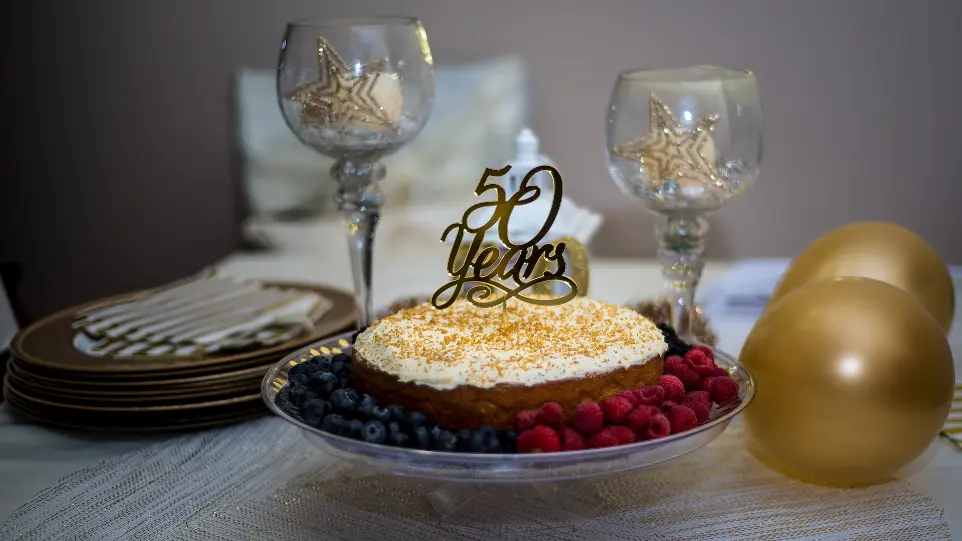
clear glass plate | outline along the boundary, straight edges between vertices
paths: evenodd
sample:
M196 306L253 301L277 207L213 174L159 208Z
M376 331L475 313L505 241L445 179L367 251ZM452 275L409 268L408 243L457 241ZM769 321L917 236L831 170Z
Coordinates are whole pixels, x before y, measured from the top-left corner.
M724 407L714 407L708 422L691 430L659 439L606 448L553 453L525 454L485 454L440 452L401 448L369 443L327 433L304 423L282 411L275 403L276 395L287 382L287 370L310 356L309 350L336 349L349 353L351 332L314 343L285 357L271 368L262 383L262 395L269 409L282 418L302 428L307 439L329 454L353 464L391 474L450 482L491 483L550 482L606 476L657 464L699 449L719 436L752 399L755 392L755 384L751 375L731 356L716 350L716 364L727 370L739 385L739 399Z

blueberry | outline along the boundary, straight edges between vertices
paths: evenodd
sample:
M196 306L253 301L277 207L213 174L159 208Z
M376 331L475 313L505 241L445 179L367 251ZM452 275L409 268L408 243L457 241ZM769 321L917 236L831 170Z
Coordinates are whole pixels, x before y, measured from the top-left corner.
M388 443L395 446L400 447L408 447L410 444L410 437L406 434L402 432L398 432L388 436Z
M437 436L433 438L433 443L432 447L434 450L446 452L455 452L458 448L458 438L452 433L443 429Z
M486 447L483 440L481 433L476 431L472 433L471 437L468 443L468 452L477 453L482 453L486 452Z
M348 387L343 387L344 391L357 403L360 402L363 395L355 389Z
M478 452L482 452L491 453L500 452L501 446L497 432L491 425L483 425L472 435L471 446Z
M332 363L339 362L345 364L350 364L352 360L351 355L344 353L339 353L335 355L331 358Z
M339 361L335 361L331 363L330 369L332 373L338 377L346 377L348 373L348 365Z
M405 410L402 406L398 405L391 405L387 407L387 408L390 413L390 418L394 421L399 423L405 421Z
M338 384L340 388L346 388L350 387L350 382L349 378L345 377L341 377L343 378L340 378Z
M346 389L336 389L330 396L330 401L335 411L344 414L353 414L356 410L356 402L353 396Z
M392 421L387 424L387 429L389 437L390 436L398 433L402 433L403 431L401 427L397 422Z
M337 435L343 435L347 427L346 419L342 416L337 414L328 414L323 419L320 428L326 432Z
M513 430L509 429L504 431L500 434L500 443L501 441L502 452L509 453L513 453L517 452L517 433Z
M316 427L320 426L322 420L327 412L324 401L316 398L305 403L302 409L302 415L305 422L310 425Z
M391 418L390 410L386 408L378 406L371 409L369 415L372 419L385 423L389 422Z
M330 372L319 371L312 375L309 381L312 388L318 392L322 397L327 398L337 389L338 385L337 378Z
M298 373L290 377L290 381L291 385L299 385L306 386L309 380L308 376L302 373Z
M362 434L362 439L367 442L376 444L383 443L387 436L387 431L383 423L379 421L369 421L363 425Z
M306 386L300 385L296 385L291 388L290 395L290 400L292 404L296 407L300 407L305 401L304 397L309 390Z
M404 417L404 425L410 429L416 428L425 425L427 422L427 418L426 414L420 411L412 411L407 413Z
M429 430L423 426L419 426L414 429L413 434L412 442L415 448L425 450L431 449L431 438Z
M288 372L288 377L290 378L295 376L299 374L308 375L310 374L310 368L306 363L302 363L297 365L290 368Z
M330 358L325 355L316 355L311 357L308 361L312 364L316 365L320 365L325 362L330 362Z
M361 439L362 437L364 423L361 420L354 419L348 422L346 435L351 438L356 439Z
M275 403L286 402L290 402L290 395L291 385L286 386L282 387L276 396Z
M432 425L429 429L432 439L432 441L436 441L440 436L443 431L441 427L437 425Z
M373 407L377 405L377 402L375 398L371 396L366 394L362 394L359 398L358 403L362 406L368 406Z
M374 407L369 405L363 404L358 404L356 411L356 415L361 418L367 420L371 418L371 414Z
M457 450L460 452L471 452L471 446L472 432L467 429L462 429L456 434L457 440Z

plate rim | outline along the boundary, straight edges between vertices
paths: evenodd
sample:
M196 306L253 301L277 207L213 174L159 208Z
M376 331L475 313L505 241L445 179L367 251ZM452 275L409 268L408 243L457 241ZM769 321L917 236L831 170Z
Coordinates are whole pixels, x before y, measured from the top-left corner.
M59 403L26 395L11 384L8 378L4 375L4 388L9 391L20 400L36 403L48 407L75 411L79 410L104 413L159 413L177 411L193 410L240 404L247 402L253 402L262 397L260 393L249 394L238 397L214 401L164 406L126 407L107 407L85 406Z

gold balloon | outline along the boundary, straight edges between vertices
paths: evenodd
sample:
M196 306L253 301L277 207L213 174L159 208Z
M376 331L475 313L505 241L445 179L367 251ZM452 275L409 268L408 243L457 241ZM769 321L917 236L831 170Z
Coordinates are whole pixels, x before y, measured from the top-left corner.
M892 284L914 295L934 316L946 334L951 327L955 306L955 296L952 278L947 267L935 249L921 237L899 225L883 222L858 222L837 229L818 239L795 258L771 298L771 304L800 286L823 279L846 276L871 278Z
M747 338L739 357L757 381L757 394L743 415L753 453L775 469L799 479L822 484L850 484L876 481L886 478L918 457L938 434L948 414L954 391L954 364L946 337L935 319L908 293L887 283L863 278L837 278L811 284L784 296L763 314Z

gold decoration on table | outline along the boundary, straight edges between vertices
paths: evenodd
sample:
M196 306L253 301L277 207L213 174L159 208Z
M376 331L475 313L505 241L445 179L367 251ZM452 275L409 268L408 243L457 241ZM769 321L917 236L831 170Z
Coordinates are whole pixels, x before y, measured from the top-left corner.
M649 184L656 188L671 180L681 181L692 180L705 185L721 185L715 170L716 150L710 134L721 117L716 113L699 119L694 128L687 128L675 118L668 107L655 95L651 93L650 102L649 132L642 137L614 147L611 152L616 155L642 165Z
M376 95L380 78L393 76L382 72L388 63L383 59L357 66L350 66L344 60L324 38L319 37L317 43L318 79L295 88L287 97L292 100L301 104L301 122L311 126L330 128L342 128L354 123L376 124L391 127L394 123L385 110L385 104L380 102Z
M432 305L439 309L447 308L463 294L467 301L480 308L500 306L506 309L507 302L511 299L538 305L556 305L565 303L578 295L578 284L565 274L566 266L564 255L566 246L564 242L538 244L549 232L561 205L563 188L561 175L554 167L543 165L529 170L509 199L504 188L490 178L506 176L512 166L507 166L498 170L486 168L474 193L478 196L493 190L497 199L475 204L467 209L460 222L447 227L440 238L442 242L448 241L450 235L452 243L447 268L452 280L437 290L431 298ZM551 176L553 188L550 211L541 229L525 242L516 243L509 236L509 222L513 211L519 206L533 203L542 193L542 188L529 183L534 176L545 171ZM557 281L567 286L568 292L560 297L526 296L524 290ZM503 250L485 243L485 232L496 227ZM490 211L490 216L480 225L470 224L471 215L477 211ZM546 270L541 261L554 264L554 270ZM508 278L515 283L514 288L505 283ZM461 248L467 243L466 252Z
M794 259L771 297L770 305L797 288L822 279L849 276L872 278L889 283L908 292L917 298L935 318L946 334L951 327L955 308L954 285L948 268L935 249L921 237L909 230L896 224L883 222L858 222L834 230L815 241Z
M826 280L799 288L771 305L755 325L741 350L740 359L753 375L759 388L753 402L742 415L751 440L751 448L761 460L789 476L816 483L847 484L878 481L887 478L922 454L943 427L953 398L954 368L952 355L942 328L909 293L881 281L854 277Z

